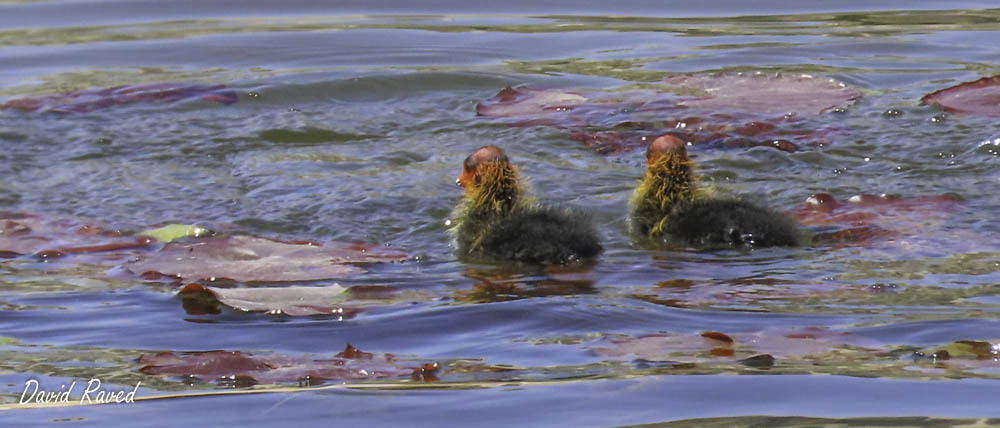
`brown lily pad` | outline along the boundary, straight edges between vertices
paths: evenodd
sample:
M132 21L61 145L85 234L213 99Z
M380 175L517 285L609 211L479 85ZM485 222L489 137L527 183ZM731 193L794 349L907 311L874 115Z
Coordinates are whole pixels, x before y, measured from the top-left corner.
M967 82L925 95L921 100L923 105L934 105L952 113L989 117L1000 117L1000 75L989 77L985 77L971 82Z
M117 105L151 101L172 102L199 99L226 104L232 104L238 101L237 93L223 85L211 85L184 83L153 83L149 84L128 85L105 88L80 90L66 93L49 95L11 100L0 104L0 109L17 109L29 111L68 113L82 113Z
M69 217L61 217L30 213L13 213L0 211L0 258L33 254L40 258L47 259L76 254L110 252L116 250L139 248L156 241L152 238L144 236L130 236L117 231L107 230L95 224Z
M707 332L703 332L701 335L703 338L712 339L722 343L722 344L729 345L734 344L734 340L729 336L723 333L714 331L709 331Z
M496 96L477 104L477 115L501 119L519 126L553 126L568 129L572 139L582 142L599 154L617 154L644 148L654 137L669 133L691 144L711 144L729 148L769 147L790 152L798 150L802 145L819 144L840 137L845 131L832 128L810 129L799 124L806 118L836 109L848 108L862 96L858 90L837 81L804 75L786 76L778 74L738 73L731 74L678 75L667 78L661 91L608 92L564 89L504 88Z
M205 382L217 382L239 386L250 386L260 383L266 384L296 382L310 385L335 380L360 380L417 375L429 369L433 370L437 365L402 364L392 354L378 354L363 352L348 344L345 350L333 356L321 357L316 356L260 355L237 351L216 351L181 353L165 352L141 355L138 359L139 371L148 375L159 375L178 376Z
M203 238L180 242L171 242L155 253L141 255L138 260L124 266L130 271L139 275L153 273L190 280L210 280L227 279L244 282L308 281L337 278L364 272L357 264L397 261L405 259L406 254L396 249L347 243L290 243L248 236L231 236L220 238Z

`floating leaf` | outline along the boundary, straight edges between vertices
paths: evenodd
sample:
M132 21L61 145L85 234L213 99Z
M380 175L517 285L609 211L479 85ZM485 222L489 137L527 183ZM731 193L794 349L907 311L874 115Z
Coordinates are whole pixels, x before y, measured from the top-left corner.
M703 332L701 335L703 338L712 339L723 343L724 344L730 345L734 343L734 340L729 336L723 333L719 332L711 331Z
M708 352L716 346L715 340L692 335L660 333L643 335L637 337L620 340L615 339L611 341L611 346L593 348L592 350L600 355L617 358L630 357L647 361L696 361L705 360L704 356L698 359L698 355Z
M803 118L850 106L862 96L858 90L836 81L804 75L794 76L738 73L733 74L678 75L665 79L661 91L609 92L559 89L505 88L495 96L476 105L478 115L503 119L517 125L528 126L547 125L570 129L570 138L582 142L599 154L616 154L643 148L655 137L667 133L694 144L709 144L733 148L770 147L794 153L802 144L816 144L840 137L845 131L830 128L810 129L799 124Z
M496 117L510 117L530 115L547 112L562 112L571 110L576 106L589 101L586 96L573 92L558 90L535 89L523 87L517 89L507 86L491 99L478 104L476 110L478 115Z
M687 90L701 91L701 95L694 98L682 100L679 104L686 107L703 110L754 113L763 115L776 114L816 115L837 108L846 108L862 97L859 91L833 79L818 78L808 75L788 76L779 74L749 73L730 74L681 75L665 78L666 84Z
M820 233L814 240L821 242L837 242L866 243L884 239L917 234L926 235L929 229L939 226L962 206L961 201L955 196L943 195L903 198L887 195L855 195L842 202L837 201L833 196L825 193L817 193L809 197L804 204L794 209L792 213L801 223L809 225L827 225L842 226L838 230Z
M194 225L170 224L161 227L144 231L138 234L148 236L153 238L160 242L167 243L178 239L190 237L198 237L207 235L212 232L207 229Z
M992 343L987 341L965 340L959 340L946 345L928 348L917 352L917 357L926 357L941 360L949 360L953 358L964 359L995 359L1000 358L1000 344Z
M772 355L768 354L760 354L740 360L738 362L747 366L757 368L768 368L774 366L775 359Z
M124 266L130 271L140 275L152 272L188 280L206 280L227 279L246 282L307 281L336 278L365 272L352 264L372 263L403 260L407 255L396 249L345 243L331 243L323 245L315 243L292 243L247 236L231 236L220 238L202 238L181 242L171 242L158 252L141 255L138 260Z
M175 102L193 99L201 99L230 105L238 101L238 94L222 85L211 85L184 83L153 83L145 84L119 86L108 88L80 90L66 93L10 100L0 105L0 109L17 109L31 111L69 113L83 113L115 105L149 101Z
M207 295L225 305L241 311L256 312L264 312L294 316L319 315L338 315L343 316L345 312L344 308L335 304L343 300L345 288L335 284L319 287L296 286L265 288L222 288L205 286L192 282L177 293L188 298L199 295Z
M182 353L163 352L155 354L144 354L137 359L141 372L148 375L166 375L197 379L203 382L220 382L237 386L249 386L260 383L267 384L289 382L312 384L335 380L357 380L416 375L428 368L421 365L403 366L393 355L362 352L348 344L345 351L329 357L313 357L278 355L258 355L237 351L217 351Z
M145 246L154 241L150 238L143 236L129 236L117 231L106 230L98 226L78 219L29 213L12 213L0 211L0 257L14 257L27 254L34 254L41 258L54 258L72 254L93 253L136 248Z
M369 307L430 300L430 297L422 293L400 289L396 287L359 285L345 288L335 284L315 287L303 286L234 288L226 288L206 286L196 283L190 283L177 293L182 297L185 310L191 315L215 314L220 312L219 305L224 305L239 311L262 312L292 316L304 316L329 315L344 319L352 318L358 313Z
M922 104L938 106L947 111L954 113L990 117L1000 117L1000 75L989 77L985 77L971 82L967 82L925 95L922 99Z
M970 340L958 340L945 345L930 347L916 351L902 359L909 360L916 364L905 368L922 372L933 372L943 369L951 376L960 371L980 371L993 374L1000 370L1000 344L996 341Z
M794 330L768 330L756 333L743 333L725 334L718 332L706 332L699 335L661 333L644 335L622 339L610 339L610 345L592 348L597 354L617 358L627 357L647 361L692 362L719 361L737 362L754 367L771 367L776 357L787 358L814 358L849 347L856 348L881 346L870 339L852 334L814 327Z

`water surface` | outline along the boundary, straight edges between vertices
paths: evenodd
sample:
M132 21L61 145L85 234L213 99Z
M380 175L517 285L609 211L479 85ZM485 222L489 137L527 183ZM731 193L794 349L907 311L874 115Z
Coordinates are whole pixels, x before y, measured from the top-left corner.
M922 94L1000 72L1000 11L983 2L921 2L839 2L837 6L682 2L666 10L651 2L573 4L550 0L520 11L443 0L429 4L348 2L335 7L322 3L80 1L0 2L0 101L85 89L156 82L223 84L240 97L232 106L203 100L135 103L73 114L0 109L0 210L79 218L129 232L169 223L197 224L214 230L286 240L361 241L406 249L407 261L368 266L368 273L336 280L341 286L383 285L409 294L346 319L245 313L224 308L217 314L192 312L173 286L98 263L44 263L27 255L0 260L0 417L16 425L58 420L153 425L225 420L450 424L526 422L601 426L731 417L730 423L753 423L752 415L871 419L855 423L920 423L921 418L995 418L1000 413L988 398L1000 392L1000 366L991 355L962 355L960 341L1000 341L997 163L997 120L951 115L918 104ZM599 156L556 126L515 126L475 115L475 106L507 85L616 91L679 73L753 72L809 74L837 79L861 90L864 98L847 110L812 119L842 131L831 141L792 153L770 149L692 148L705 182L788 211L817 191L843 198L862 192L910 197L949 194L963 199L958 209L902 219L903 237L862 245L715 252L651 249L633 244L627 233L625 205L645 166L641 152ZM464 157L483 144L500 144L521 167L539 198L592 212L606 250L593 264L560 268L479 264L456 259L445 223L461 193L454 183ZM296 381L247 387L143 374L136 360L142 354L220 350L295 356L334 355L347 345L441 366L438 381L422 382L406 376L365 381L360 389L341 388L336 381L301 387ZM28 378L51 388L92 377L123 388L142 382L137 404L19 409L18 400ZM774 365L761 366L707 353L700 334L710 330L735 337L742 353L774 355ZM664 341L642 356L614 351L643 338ZM915 357L915 351L952 350L948 361ZM287 285L327 286L335 281L318 281ZM148 399L178 393L179 399Z

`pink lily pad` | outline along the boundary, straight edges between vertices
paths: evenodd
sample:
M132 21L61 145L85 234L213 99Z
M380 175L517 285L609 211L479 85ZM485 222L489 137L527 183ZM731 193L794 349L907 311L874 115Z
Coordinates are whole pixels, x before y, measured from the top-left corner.
M144 247L156 240L143 236L129 236L117 231L106 230L97 225L79 219L30 213L13 213L0 211L0 257L16 257L20 255L33 254L41 258L52 258L75 254L107 252L118 250Z
M817 115L832 109L848 107L861 97L860 92L856 89L831 79L818 78L807 75L789 76L778 74L741 73L735 74L682 75L665 78L665 84L689 90L703 91L703 95L679 101L679 105L694 109L733 112L741 112L762 115L781 115L785 114L806 115Z
M668 133L691 143L717 143L724 147L770 147L793 153L801 146L828 142L843 135L845 131L833 128L810 129L799 124L806 118L836 109L849 107L862 96L858 90L837 81L804 75L796 76L739 73L734 74L679 75L664 79L664 91L643 90L622 93L564 89L504 88L496 96L477 104L477 114L506 121L518 126L552 126L568 129L572 139L582 142L599 154L616 154L644 148L653 137Z
M211 85L184 83L153 83L151 84L127 85L108 88L79 90L67 93L49 95L11 100L0 104L0 109L17 109L31 111L69 113L82 113L116 105L150 101L176 102L195 99L199 99L231 105L239 100L235 91L229 89L224 85Z
M925 95L922 99L922 105L937 105L946 111L954 113L987 117L1000 117L1000 75L989 77L985 77L971 82L967 82Z
M138 370L147 375L180 376L197 379L203 382L215 382L232 383L236 386L250 386L260 383L268 384L293 382L311 384L337 380L362 380L415 375L436 369L436 364L419 365L414 363L404 364L391 354L376 354L363 352L348 344L344 351L329 357L314 357L279 355L258 355L237 351L216 351L181 353L165 352L141 355L137 361L142 367Z
M587 96L569 91L536 89L523 87L519 88L505 87L496 96L487 101L477 105L477 114L482 116L499 117L509 117L529 115L546 112L563 112L571 110L576 106L591 101Z
M291 243L247 236L231 236L220 238L208 238L169 243L157 252L140 256L138 260L124 266L131 272L140 275L151 272L187 280L208 280L225 279L246 282L308 281L337 278L364 272L357 264L397 261L405 259L406 254L396 249L347 243Z
M927 235L936 228L940 228L945 221L961 208L962 202L955 196L943 195L903 198L886 195L855 195L842 202L837 201L833 196L825 193L818 193L809 197L804 204L794 209L791 214L804 224L811 225L829 225L842 226L841 230L825 233L818 237L822 241L845 243L866 244L881 240L917 235Z

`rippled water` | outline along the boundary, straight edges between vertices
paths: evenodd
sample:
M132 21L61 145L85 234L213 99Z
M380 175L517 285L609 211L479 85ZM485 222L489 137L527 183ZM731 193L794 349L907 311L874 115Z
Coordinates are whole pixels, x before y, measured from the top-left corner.
M1000 72L1000 12L988 2L950 2L943 12L937 2L839 2L837 6L715 5L687 2L668 10L637 2L615 6L542 3L522 12L441 1L418 11L408 4L247 3L38 1L0 3L0 100L154 81L224 84L239 93L232 106L201 100L136 103L71 114L0 109L0 210L66 216L131 232L169 223L197 224L221 232L286 240L359 241L406 249L407 261L367 266L369 273L336 280L337 284L388 286L404 294L348 319L191 310L172 285L140 278L119 267L91 263L43 262L27 255L0 260L0 418L18 424L51 421L123 422L150 425L224 421L348 423L506 424L512 421L600 426L729 417L723 424L760 422L753 415L839 418L856 425L925 423L924 419L997 417L1000 366L991 355L961 350L1000 342L1000 243L998 151L982 143L1000 137L996 119L955 116L918 104L923 94ZM673 73L739 72L804 73L838 79L863 91L856 106L814 119L839 130L836 139L792 153L771 149L692 148L692 154L707 182L734 193L758 196L774 209L791 210L817 191L843 198L862 193L915 197L948 194L964 200L957 209L900 218L901 237L858 245L710 252L648 249L633 245L627 233L625 205L645 166L641 153L597 155L557 126L515 126L476 115L475 106L506 86L611 90L655 82ZM464 157L483 144L500 144L523 169L540 200L578 206L594 214L606 251L591 265L550 268L465 263L454 256L445 223L462 192L453 183ZM342 389L336 381L301 387L294 381L243 387L140 372L140 354L220 350L300 357L334 355L349 343L367 352L390 353L412 362L440 364L436 382L393 376ZM123 388L143 382L135 404L24 409L17 402L29 378L51 389L93 377ZM701 332L718 331L736 339L735 356L712 355ZM763 353L774 356L773 365L740 360ZM950 349L949 360L914 357ZM770 419L769 423L808 424L822 420Z

